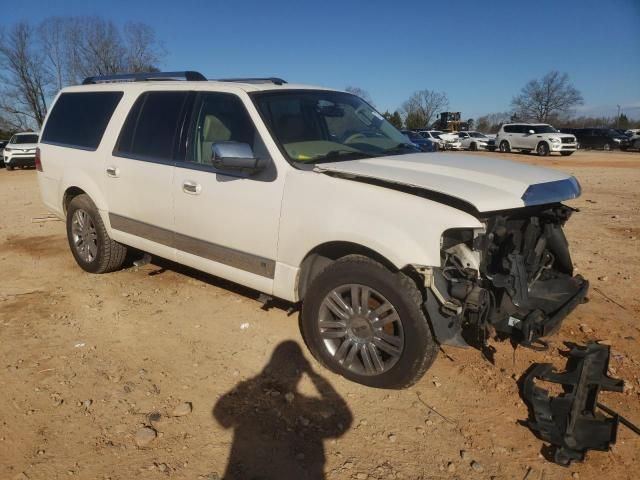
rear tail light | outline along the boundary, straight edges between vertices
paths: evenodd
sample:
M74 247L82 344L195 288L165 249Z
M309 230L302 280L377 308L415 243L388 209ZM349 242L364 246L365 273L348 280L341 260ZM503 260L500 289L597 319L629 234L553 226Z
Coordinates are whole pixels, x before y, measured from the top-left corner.
M35 159L35 164L36 170L42 172L43 170L41 162L40 149L38 148L36 148Z

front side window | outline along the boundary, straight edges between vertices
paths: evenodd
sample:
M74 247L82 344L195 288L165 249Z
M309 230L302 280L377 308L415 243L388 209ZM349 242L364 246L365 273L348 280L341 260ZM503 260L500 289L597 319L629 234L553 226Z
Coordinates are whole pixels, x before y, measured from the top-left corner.
M105 130L115 109L123 96L123 92L74 92L61 94L51 111L42 135L42 142L58 145L94 150L99 146Z
M137 99L128 116L123 127L114 154L152 160L169 161L175 159L178 145L179 128L183 117L183 109L189 92L179 91L169 92L148 92L143 94Z
M375 157L417 152L417 148L407 142L407 138L361 98L351 94L341 92L305 90L297 91L288 91L255 93L252 97L264 121L283 152L294 163L313 163Z
M558 132L555 128L550 125L536 125L530 127L536 134L549 133L556 133Z
M187 157L187 161L205 165L212 165L212 148L217 143L228 142L244 143L250 145L256 158L264 158L268 156L266 149L248 113L241 100L233 94L221 93L202 93L196 101L193 114L194 124L190 134Z

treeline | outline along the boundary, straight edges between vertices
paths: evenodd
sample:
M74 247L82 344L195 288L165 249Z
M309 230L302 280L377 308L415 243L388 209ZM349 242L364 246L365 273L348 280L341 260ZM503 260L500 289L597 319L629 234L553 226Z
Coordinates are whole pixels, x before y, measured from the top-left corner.
M26 22L20 22L7 29L0 30L0 130L14 131L40 127L45 117L49 103L58 90L66 86L80 83L85 77L126 72L156 71L166 52L152 28L144 23L126 23L121 26L99 17L50 17L36 25Z

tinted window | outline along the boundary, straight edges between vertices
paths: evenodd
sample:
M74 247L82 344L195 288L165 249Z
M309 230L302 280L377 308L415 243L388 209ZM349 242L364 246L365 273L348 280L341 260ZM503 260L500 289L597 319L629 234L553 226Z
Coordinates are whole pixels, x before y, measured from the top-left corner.
M130 112L123 127L116 149L116 153L159 160L173 160L177 144L180 124L182 117L184 104L189 92L147 92L139 97Z
M31 134L27 135L14 135L10 141L11 144L27 144L38 143L38 135L36 134Z
M123 95L123 92L88 92L84 93L64 93L58 98L48 119L42 137L42 142L95 150L99 145L105 130L115 109Z
M511 125L506 125L508 126L504 126L504 132L509 133L513 133L517 130L515 130L515 126Z
M212 148L216 143L227 142L249 143L256 158L265 158L269 155L252 121L241 100L236 95L220 93L203 93L196 103L193 117L195 122L190 134L189 151L187 159L192 162L208 165L212 165Z

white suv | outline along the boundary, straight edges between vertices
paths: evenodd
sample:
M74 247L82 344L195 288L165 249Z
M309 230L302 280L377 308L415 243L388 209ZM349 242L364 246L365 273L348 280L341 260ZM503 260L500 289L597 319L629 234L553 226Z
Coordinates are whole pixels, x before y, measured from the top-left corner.
M559 202L581 194L576 179L561 172L493 159L449 154L421 154L401 133L360 98L349 93L267 79L208 81L195 71L88 78L82 86L66 88L59 93L45 123L39 145L38 178L44 204L66 221L69 246L78 264L87 272L104 273L122 267L129 246L205 271L302 306L300 323L305 341L320 363L350 379L374 387L399 388L413 384L432 364L440 343L482 347L490 331L528 345L553 331L586 294L589 284L574 273L562 227L573 211Z
M524 152L530 152L534 151L541 156L546 156L553 152L557 152L564 156L568 156L577 150L578 145L575 136L558 132L555 128L547 124L525 123L513 123L502 125L496 136L495 144L501 152L505 153L516 150Z
M3 158L4 164L7 170L12 170L16 167L35 166L36 151L38 140L38 133L30 132L26 132L13 135L3 150Z

